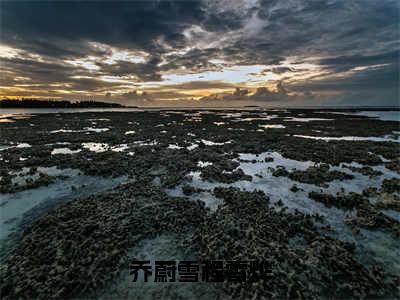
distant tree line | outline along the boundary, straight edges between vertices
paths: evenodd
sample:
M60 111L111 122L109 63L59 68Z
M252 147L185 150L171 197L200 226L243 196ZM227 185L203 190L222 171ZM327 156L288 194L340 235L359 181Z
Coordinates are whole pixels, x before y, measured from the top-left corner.
M111 103L94 101L78 101L74 102L63 100L64 101L50 100L27 99L11 100L6 98L0 100L0 108L100 108L108 108L123 107L123 105L115 103Z

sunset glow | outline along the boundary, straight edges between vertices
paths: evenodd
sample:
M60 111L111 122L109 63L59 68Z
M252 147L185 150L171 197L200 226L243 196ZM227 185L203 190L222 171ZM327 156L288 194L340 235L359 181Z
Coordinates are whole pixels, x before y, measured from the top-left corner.
M68 99L106 99L127 104L140 104L142 100L153 101L173 100L188 101L201 98L206 101L212 99L255 102L261 105L279 103L326 104L378 103L395 104L398 99L398 15L398 4L394 1L371 2L321 1L320 5L305 1L271 4L264 1L243 1L234 2L216 1L210 3L205 1L117 2L115 8L109 2L95 7L93 2L67 3L41 5L37 3L21 1L15 2L7 1L2 4L3 32L0 44L0 57L2 69L0 93L2 97L42 97ZM38 16L44 22L35 24L32 16ZM246 91L235 95L236 87ZM312 10L318 10L318 14L308 15ZM366 28L356 33L354 28ZM351 6L352 13L344 13ZM141 95L136 90L145 91Z

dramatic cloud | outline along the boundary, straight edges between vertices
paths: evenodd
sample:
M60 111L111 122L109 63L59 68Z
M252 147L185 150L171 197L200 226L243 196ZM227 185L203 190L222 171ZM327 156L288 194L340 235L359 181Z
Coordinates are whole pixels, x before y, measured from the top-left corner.
M399 2L395 0L237 0L197 0L173 1L163 0L131 1L2 1L0 9L1 30L0 51L0 95L110 100L131 104L150 104L173 100L187 104L215 101L222 104L233 105L240 102L266 105L398 105L399 93Z

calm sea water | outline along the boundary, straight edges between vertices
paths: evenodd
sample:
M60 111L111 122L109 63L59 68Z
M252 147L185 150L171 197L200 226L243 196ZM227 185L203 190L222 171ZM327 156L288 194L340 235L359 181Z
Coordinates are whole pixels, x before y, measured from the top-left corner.
M400 111L361 111L356 113L355 114L355 115L359 115L371 117L376 118L387 121L400 121Z
M188 107L154 108L148 107L150 108L25 108L4 108L0 109L0 117L7 117L7 115L24 114L56 113L70 113L93 112L118 112L141 111L168 110L172 110L176 109L183 110L205 110L209 109L216 110L223 110L227 109L232 110L258 110L262 108L237 108L239 107L231 108L205 108ZM393 121L400 121L400 111L361 111L354 113L348 113L348 114L368 116L369 117L378 118L382 120Z
M143 111L143 109L133 108L0 108L0 116L4 115L27 114L53 113L70 113L91 112L113 112L136 111Z

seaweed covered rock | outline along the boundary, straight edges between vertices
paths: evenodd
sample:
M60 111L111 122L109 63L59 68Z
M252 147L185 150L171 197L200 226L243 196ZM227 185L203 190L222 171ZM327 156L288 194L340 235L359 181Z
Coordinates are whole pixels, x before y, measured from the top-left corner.
M370 229L383 229L388 230L398 237L400 236L400 222L397 221L387 216L379 210L373 207L364 207L358 209L356 218L347 220L346 223L350 225L356 225Z
M296 184L295 184L290 188L290 192L291 191L295 193L299 191L300 190L302 189L298 188Z
M13 182L9 172L30 168L28 175L35 175L40 167L50 167L79 169L84 175L105 177L126 176L130 181L141 180L105 195L79 199L49 213L27 228L15 253L5 262L0 271L1 298L57 298L84 297L114 276L126 255L126 249L140 240L162 232L200 230L195 241L202 257L227 259L232 258L265 260L271 269L265 281L258 281L247 284L227 284L232 295L245 298L268 298L375 297L390 290L382 282L382 272L369 272L354 259L351 245L320 235L313 226L314 218L297 212L288 213L282 200L277 201L279 213L268 206L268 199L262 192L252 193L229 189L214 189L214 195L225 198L225 204L212 214L204 208L203 203L168 197L162 189L185 184L187 175L196 170L209 181L230 183L240 180L252 180L240 169L238 158L247 153L255 154L276 151L284 157L300 161L311 161L321 164L304 171L287 170L283 167L277 167L275 175L290 177L297 181L321 185L332 180L347 180L349 174L333 171L328 165L357 162L369 166L384 165L395 172L399 170L399 145L394 142L354 141L324 141L294 137L319 131L321 136L382 136L398 129L398 123L366 118L304 110L301 117L319 118L332 118L333 121L285 122L288 117L300 117L298 110L274 111L276 124L284 122L285 129L256 132L270 111L220 111L203 112L195 111L91 112L76 114L38 114L30 118L2 124L1 132L2 144L8 148L1 152L0 174L5 186ZM393 222L381 215L381 208L398 208L398 180L386 180L381 189L363 192L364 200L357 195L337 196L316 195L315 198L330 205L359 209L360 226L376 226L394 232ZM82 150L72 155L50 155L59 142L68 144L70 149ZM83 143L108 144L109 151L97 152L82 147ZM96 128L108 130L88 131L84 128L93 127L91 119L98 119ZM183 191L189 196L201 191L186 186ZM211 162L214 168L199 166L198 161ZM370 167L354 171L372 175ZM121 152L110 150L117 145L126 145ZM30 147L18 148L18 143L29 143ZM261 157L246 162L263 163ZM213 122L224 122L225 126L213 126ZM180 146L174 149L168 149L171 143ZM365 202L368 198L376 205L371 206ZM252 119L244 122L243 114ZM151 187L152 181L160 187ZM273 161L269 156L264 162ZM126 135L127 130L136 132Z
M245 174L243 170L239 168L233 171L226 171L214 165L210 165L202 169L201 176L202 179L205 180L213 182L213 181L225 183L232 183L241 180L252 181L252 177L249 175Z
M34 178L31 173L29 177L25 176L13 175L13 176L8 174L2 177L0 181L0 193L13 193L21 191L30 189L34 189L43 186L47 186L55 181L57 177L48 175L39 171Z
M385 167L393 171L395 171L400 174L400 159L398 158L385 163Z
M398 178L393 178L389 179L384 179L381 189L383 192L390 193L400 192L400 179Z
M92 293L117 275L126 260L127 250L142 238L151 236L164 231L169 232L180 232L186 229L194 227L201 223L207 211L202 202L188 201L184 198L171 198L159 189L146 183L143 182L122 186L114 191L106 194L76 200L60 207L28 227L15 251L0 268L0 284L2 299L31 298L39 299L76 297L80 295Z
M362 192L362 195L366 197L370 197L375 196L378 194L378 189L374 187L369 187L365 188Z
M318 298L322 296L351 298L368 297L376 297L383 294L388 287L383 281L382 273L378 271L373 273L358 263L353 254L353 246L344 242L320 235L314 227L311 216L302 214L298 212L289 213L272 209L268 204L268 199L263 192L248 192L233 188L214 188L214 194L218 197L223 197L225 203L218 208L215 214L209 215L198 229L195 235L195 240L202 260L223 260L264 261L267 265L267 272L260 278L243 282L224 282L225 290L234 298Z
M368 176L371 178L382 175L383 174L382 172L378 170L374 170L372 167L368 166L357 167L349 165L343 164L343 167L351 170L351 171L359 173L363 175Z
M310 167L303 171L297 170L288 171L283 167L278 166L278 168L273 171L273 176L277 177L282 176L288 177L292 180L304 183L319 185L323 185L324 183L329 182L335 180L347 180L355 178L353 175L342 172L336 170L330 171L329 165L325 164L320 164L322 165Z
M381 195L381 197L382 201L377 203L376 206L380 208L387 208L395 210L400 212L400 196L393 194L389 194L385 193Z
M290 174L289 173L284 166L282 166L278 165L272 172L272 175L276 177L278 177L282 176L286 177Z
M324 203L327 207L333 206L341 208L346 208L350 209L351 208L358 207L368 202L362 195L352 192L346 194L346 193L339 192L336 196L329 194L312 191L308 193L308 197L318 202Z

